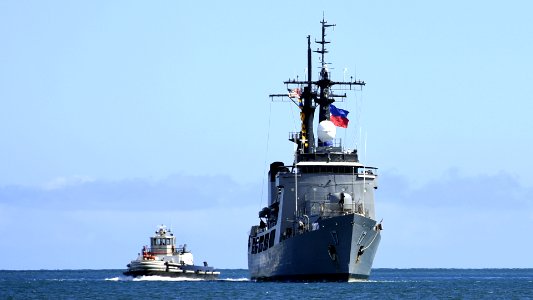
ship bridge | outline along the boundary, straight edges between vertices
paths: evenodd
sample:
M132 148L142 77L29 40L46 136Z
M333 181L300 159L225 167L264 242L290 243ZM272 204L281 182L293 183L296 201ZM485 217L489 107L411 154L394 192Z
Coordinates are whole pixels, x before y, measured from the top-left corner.
M151 253L155 255L172 255L176 251L175 244L176 244L175 237L171 231L162 225L158 229L155 233L155 235L150 238Z
M368 174L368 170L374 170L377 168L371 167L366 167L362 164L358 162L340 161L326 162L328 161L318 161L314 160L312 161L301 161L296 164L299 173L325 173L346 174L359 173L363 174L364 173ZM367 171L363 171L364 168Z

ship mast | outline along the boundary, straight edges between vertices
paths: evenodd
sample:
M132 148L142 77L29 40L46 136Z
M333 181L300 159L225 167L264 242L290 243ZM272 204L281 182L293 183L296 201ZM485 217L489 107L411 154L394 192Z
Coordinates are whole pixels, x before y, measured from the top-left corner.
M290 140L298 144L297 153L310 154L316 153L316 148L313 128L314 114L317 106L319 106L319 122L326 120L330 120L330 104L334 103L336 98L345 98L347 94L337 95L332 93L331 89L332 85L347 86L351 89L352 86L364 86L366 82L358 80L346 82L339 82L331 80L325 59L325 55L328 51L325 46L331 41L326 41L326 28L335 26L335 24L328 24L324 19L320 22L322 26L321 40L314 42L322 46L313 52L321 54L321 69L318 81L312 81L312 54L310 36L307 36L308 41L307 58L307 68L308 72L306 81L301 81L292 79L284 82L290 92L294 90L289 88L289 86L303 87L303 91L298 96L298 103L294 102L298 105L301 110L300 114L301 118L301 131L296 135L292 135ZM287 97L287 94L271 94L270 97ZM321 145L321 141L319 141L319 146Z

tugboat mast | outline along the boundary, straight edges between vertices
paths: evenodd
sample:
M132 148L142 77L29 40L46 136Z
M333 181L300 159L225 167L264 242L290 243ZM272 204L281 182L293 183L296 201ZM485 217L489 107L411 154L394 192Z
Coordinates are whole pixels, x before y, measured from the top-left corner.
M298 103L292 101L298 105L301 110L300 114L301 120L301 131L297 134L291 135L290 140L298 144L297 152L304 154L314 154L317 150L313 128L314 114L317 106L319 106L319 122L330 120L330 104L334 103L336 98L345 98L346 94L338 95L332 94L331 87L334 85L349 86L350 90L353 85L364 86L366 82L358 80L347 82L340 82L332 81L325 60L325 55L328 51L325 45L331 42L326 40L326 28L335 26L335 24L328 24L324 19L320 22L322 25L321 41L314 41L322 47L313 52L321 54L321 66L320 77L318 81L312 81L312 54L310 38L308 34L307 65L308 74L306 82L292 79L284 82L287 88L290 93L295 90L301 90L297 87L303 86L303 91L300 93L296 93L298 98ZM288 94L271 94L270 97L286 97ZM289 86L294 86L295 84L296 88L290 90ZM319 147L322 143L319 139ZM294 96L289 95L292 99Z

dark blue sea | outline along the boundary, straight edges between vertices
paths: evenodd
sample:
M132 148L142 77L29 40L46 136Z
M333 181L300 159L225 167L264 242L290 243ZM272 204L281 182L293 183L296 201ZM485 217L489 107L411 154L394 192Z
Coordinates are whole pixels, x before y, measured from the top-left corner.
M223 269L219 280L213 281L172 279L161 277L143 277L134 279L121 275L122 270L70 270L0 271L0 299L179 299L328 299L332 298L343 299L522 299L533 299L533 269L373 269L370 280L350 283L262 283L250 281L247 270L227 270Z

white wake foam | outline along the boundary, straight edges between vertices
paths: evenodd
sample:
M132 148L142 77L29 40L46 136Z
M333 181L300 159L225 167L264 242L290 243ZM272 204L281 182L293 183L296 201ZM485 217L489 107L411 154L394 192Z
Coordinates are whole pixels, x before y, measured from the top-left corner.
M248 278L221 278L217 280L222 281L228 281L239 282L243 282L250 281L250 279Z

